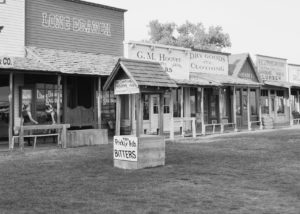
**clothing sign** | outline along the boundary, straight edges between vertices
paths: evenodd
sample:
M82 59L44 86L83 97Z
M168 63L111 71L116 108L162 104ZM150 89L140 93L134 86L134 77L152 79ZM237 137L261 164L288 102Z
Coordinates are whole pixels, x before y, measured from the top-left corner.
M0 55L0 68L12 68L14 65L14 61L12 57L7 57L3 56L1 57Z
M115 95L128 94L134 94L139 93L139 89L137 85L130 79L123 79L119 80L116 80L115 82L114 89L114 93Z
M114 160L134 161L136 162L137 160L137 156L138 138L134 136L114 136L113 147L113 154Z
M293 83L300 84L300 65L288 65L289 78L289 82Z
M189 49L179 48L153 44L153 45L149 44L129 43L126 48L127 48L127 57L130 59L136 59L159 62L163 68L169 75L173 79L189 79L189 68L188 70L189 65L188 52Z
M219 74L228 75L228 70L229 64L228 57L227 55L211 53L195 51L191 51L189 54L190 60L190 72L196 72L214 74Z
M264 56L257 55L256 62L257 66L257 70L262 79L262 80L271 81L275 81L279 82L283 81L287 81L286 68L286 59L282 59Z

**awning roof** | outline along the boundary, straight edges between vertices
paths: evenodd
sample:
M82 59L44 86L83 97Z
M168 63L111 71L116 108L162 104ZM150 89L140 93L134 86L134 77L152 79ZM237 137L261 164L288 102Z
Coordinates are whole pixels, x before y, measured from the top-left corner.
M185 80L175 79L175 81L178 85L195 86L221 86L221 84L217 82L208 80L206 79Z
M171 79L161 66L159 62L150 61L136 60L130 59L120 58L115 67L113 71L104 85L104 89L106 90L110 87L114 80L120 70L124 71L127 76L135 82L138 86L159 87L172 88L176 88L177 86L174 80Z
M14 67L10 69L34 71L44 71L61 73L74 74L97 75L108 76L113 69L119 57L109 55L75 52L59 50L52 49L48 49L32 47L26 47L26 57L23 58L19 57L15 58Z
M261 84L256 82L244 79L237 77L227 75L217 74L198 73L191 73L190 75L190 79L198 80L199 79L205 79L209 81L217 83L220 85L238 85L255 86L260 86Z
M279 82L273 81L264 81L264 85L267 86L273 86L277 87L290 88L292 85L292 83L287 82L283 81Z

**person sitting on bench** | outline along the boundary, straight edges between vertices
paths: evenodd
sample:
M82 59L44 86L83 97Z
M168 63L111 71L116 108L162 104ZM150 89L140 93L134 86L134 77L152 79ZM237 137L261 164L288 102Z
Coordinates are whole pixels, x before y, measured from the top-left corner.
M51 104L50 103L46 103L46 109L45 111L47 115L47 121L52 121L52 124L56 124L55 117L55 112Z
M22 113L21 124L24 125L29 125L38 124L38 122L32 118L31 112L30 109L30 105L28 104L23 104ZM30 139L31 138L27 138L28 140L28 145L31 146Z

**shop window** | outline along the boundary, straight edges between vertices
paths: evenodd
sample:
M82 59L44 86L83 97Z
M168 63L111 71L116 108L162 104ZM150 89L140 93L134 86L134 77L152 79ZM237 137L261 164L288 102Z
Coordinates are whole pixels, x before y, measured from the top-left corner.
M194 117L196 116L196 95L197 93L196 88L191 88L190 91L190 104L191 116Z
M149 95L144 95L143 111L143 120L149 120Z
M173 96L173 108L174 114L173 112L173 117L181 117L181 99L180 92L181 94L181 90L180 88L178 89L172 90L172 92L171 96Z
M210 116L213 117L217 117L217 100L218 96L216 95L212 95L210 98Z
M257 115L257 105L256 96L256 92L255 90L251 90L250 93L250 103L251 115Z
M170 112L170 106L169 108L170 102L170 97L169 96L165 96L164 99L164 114L169 114Z
M261 95L260 100L261 98L261 104L262 114L269 114L269 103L268 90L261 90Z
M237 115L241 115L241 101L240 90L236 90L236 113Z
M229 116L228 107L228 103L226 102L229 102L228 97L228 90L226 89L222 89L221 98L221 102L223 103L222 108L223 117L224 116Z
M278 101L277 109L277 113L284 114L284 91L278 91L280 90L276 91L276 93Z
M154 114L158 114L159 113L158 98L159 97L153 97L153 112Z

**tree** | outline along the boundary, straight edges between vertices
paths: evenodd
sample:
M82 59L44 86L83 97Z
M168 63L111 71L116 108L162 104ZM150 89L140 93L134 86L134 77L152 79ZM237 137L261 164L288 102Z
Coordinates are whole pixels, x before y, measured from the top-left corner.
M182 25L178 26L174 23L161 23L157 20L152 20L148 25L150 29L149 33L150 37L150 42L155 43L191 48L200 49L217 50L219 51L227 47L231 47L231 43L229 34L223 32L222 26L210 26L207 32L202 22L195 24L188 21Z

